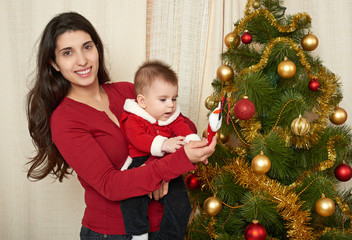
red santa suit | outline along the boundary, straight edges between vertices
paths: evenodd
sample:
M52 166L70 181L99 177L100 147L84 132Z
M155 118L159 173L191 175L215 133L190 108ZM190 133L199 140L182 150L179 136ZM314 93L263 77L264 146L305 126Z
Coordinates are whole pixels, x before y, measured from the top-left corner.
M149 155L162 157L165 153L161 151L161 147L164 141L170 137L183 136L185 137L184 141L188 142L192 140L197 142L201 138L191 130L188 125L184 122L184 118L181 113L179 105L177 105L175 112L171 115L169 119L165 121L158 121L142 108L138 104L134 99L126 99L124 106L125 111L122 116L121 123L122 129L127 139L129 147L129 154L132 158Z

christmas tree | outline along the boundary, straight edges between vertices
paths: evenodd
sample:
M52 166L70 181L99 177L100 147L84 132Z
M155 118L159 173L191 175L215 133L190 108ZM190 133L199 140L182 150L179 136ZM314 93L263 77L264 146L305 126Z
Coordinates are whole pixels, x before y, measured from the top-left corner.
M342 98L341 85L337 76L326 68L318 57L313 57L312 52L318 47L318 39L311 31L311 17L306 13L300 13L290 16L286 14L281 0L248 0L243 18L234 23L234 30L224 38L227 49L221 56L222 64L218 69L212 84L214 91L204 102L213 119L220 121L221 127L215 130L218 141L215 153L210 157L208 165L199 164L197 170L186 175L186 182L193 207L193 212L187 233L186 239L198 240L215 239L223 240L244 239L256 240L263 239L352 239L352 196L350 191L339 188L339 183L347 181L352 177L351 160L351 135L350 128L343 124L347 118L347 112L338 105Z

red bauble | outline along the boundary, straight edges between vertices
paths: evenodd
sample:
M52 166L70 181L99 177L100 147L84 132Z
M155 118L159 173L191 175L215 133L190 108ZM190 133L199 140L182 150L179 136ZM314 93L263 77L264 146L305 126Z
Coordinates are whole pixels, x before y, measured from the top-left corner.
M253 103L249 100L247 99L249 98L245 96L245 97L237 102L234 107L234 112L237 118L241 120L247 120L251 118L252 118L255 113L255 107Z
M191 173L187 175L185 182L186 185L189 189L194 190L200 187L201 183L201 181L199 180L197 175L192 173Z
M345 182L351 179L352 177L352 168L348 165L344 163L342 163L335 168L334 173L336 178L341 181Z
M252 35L247 31L249 30L245 30L244 34L241 36L241 40L244 44L248 44L252 42Z
M247 226L244 232L244 236L246 240L265 240L267 233L265 227L254 220L253 223Z
M317 78L313 78L308 84L308 88L312 91L317 91L319 89L320 85L320 84L317 80Z

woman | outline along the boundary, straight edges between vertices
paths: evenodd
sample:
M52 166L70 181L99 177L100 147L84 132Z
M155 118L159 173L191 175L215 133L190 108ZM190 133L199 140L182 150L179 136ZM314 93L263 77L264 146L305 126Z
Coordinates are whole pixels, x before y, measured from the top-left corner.
M205 161L214 152L216 142L215 137L208 147L205 139L198 142L191 142L176 152L157 161L148 162L142 167L124 171L119 171L128 156L128 149L126 140L119 127L119 123L125 98L135 98L133 84L124 82L111 83L105 66L103 45L96 31L89 21L77 13L70 12L60 14L52 19L45 28L40 42L37 63L37 75L35 83L28 96L28 118L30 134L37 149L37 153L30 162L30 168L28 172L28 178L39 180L52 173L60 181L74 170L77 174L79 180L85 191L85 197L86 209L82 220L81 239L94 239L98 236L109 236L109 239L132 239L125 232L120 207L120 201L133 197L147 194L153 192L154 198L158 199L164 196L162 181L167 182L176 177L195 168L195 163ZM153 200L148 211L148 216L150 224L150 239L158 239L158 230L163 210L162 205Z

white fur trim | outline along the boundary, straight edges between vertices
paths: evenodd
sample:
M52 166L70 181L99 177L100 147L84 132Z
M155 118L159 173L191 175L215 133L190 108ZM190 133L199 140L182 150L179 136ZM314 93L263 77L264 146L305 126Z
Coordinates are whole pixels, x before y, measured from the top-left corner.
M134 99L126 99L124 106L124 110L128 112L132 113L140 117L141 117L152 124L156 123L156 119L155 119L147 112L141 107L138 104Z
M179 105L177 104L175 112L165 121L158 121L159 126L166 126L173 122L173 121L177 119L177 118L180 114L181 111Z
M189 134L189 136L188 134L184 140L184 142L189 143L189 141L199 141L201 140L199 136L196 134Z
M159 135L155 137L152 143L150 151L152 156L156 156L160 157L164 156L164 152L161 151L161 149L162 145L167 138L160 135Z
M148 240L148 233L145 233L141 235L134 235L132 236L132 240Z
M136 115L151 123L151 124L155 124L157 120L154 118L146 111L140 106L138 104L135 100L136 99L126 99L124 106L124 110L131 113ZM181 111L179 105L177 105L176 108L175 112L165 121L160 121L158 122L159 126L165 126L171 123L179 116Z
M127 169L130 165L132 162L132 158L129 156L128 156L124 164L121 169L121 171L127 170Z

